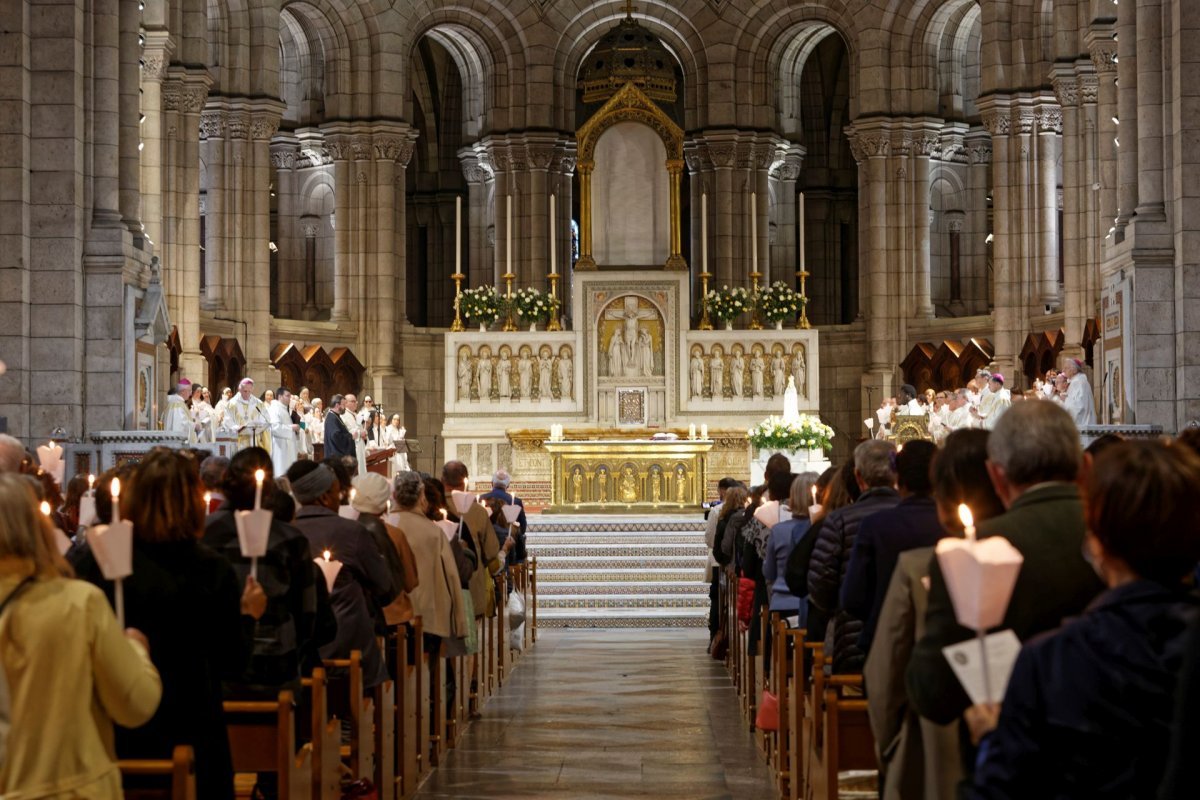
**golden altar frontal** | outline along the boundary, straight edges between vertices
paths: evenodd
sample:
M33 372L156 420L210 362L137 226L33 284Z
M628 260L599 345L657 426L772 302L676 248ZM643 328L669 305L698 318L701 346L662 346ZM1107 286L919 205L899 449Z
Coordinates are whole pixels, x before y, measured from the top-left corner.
M704 500L707 482L707 456L715 443L710 440L688 440L613 439L609 440L578 440L546 441L542 444L551 457L551 505L545 513L609 512L614 513L677 513L681 510L698 509Z

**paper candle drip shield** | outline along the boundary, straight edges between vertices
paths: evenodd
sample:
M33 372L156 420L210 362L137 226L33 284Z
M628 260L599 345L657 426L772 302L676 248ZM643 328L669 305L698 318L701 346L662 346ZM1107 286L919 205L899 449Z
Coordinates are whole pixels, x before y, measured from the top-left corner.
M452 493L452 502L457 512L460 516L469 512L472 506L476 501L476 495L464 491L454 490Z
M343 562L335 559L331 559L331 552L327 549L322 555L314 559L314 560L321 570L326 580L328 592L332 593L337 577L343 566Z
M266 553L273 516L273 511L265 509L256 509L248 511L238 511L234 514L240 549L243 557L252 558L263 557Z
M768 501L761 504L754 512L754 517L767 528L771 529L780 522L780 503L777 501Z
M1002 624L1024 557L1004 537L995 536L977 541L946 538L938 541L936 553L959 624L974 631L985 631Z
M434 522L444 533L448 541L453 541L457 535L459 523L447 519L444 519Z
M523 510L521 506L510 504L506 504L502 507L502 511L505 521L510 525L515 524L517 521L522 510Z
M110 580L124 579L132 574L132 549L133 529L132 524L126 521L119 521L106 525L96 526L88 531L87 540L105 579Z

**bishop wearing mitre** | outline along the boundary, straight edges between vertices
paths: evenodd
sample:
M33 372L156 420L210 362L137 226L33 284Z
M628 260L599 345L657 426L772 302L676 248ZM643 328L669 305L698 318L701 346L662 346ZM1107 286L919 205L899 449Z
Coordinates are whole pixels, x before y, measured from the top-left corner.
M222 429L237 436L238 450L257 445L271 452L271 438L270 425L265 404L258 398L253 395L254 381L247 376L238 384L238 393L229 401L222 422Z

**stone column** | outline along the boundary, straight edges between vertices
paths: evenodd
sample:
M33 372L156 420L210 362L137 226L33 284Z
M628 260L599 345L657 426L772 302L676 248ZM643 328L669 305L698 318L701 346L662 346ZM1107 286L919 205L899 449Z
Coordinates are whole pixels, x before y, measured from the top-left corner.
M335 213L333 222L334 232L334 300L330 320L337 322L350 320L350 275L352 216L350 209L351 204L352 172L349 160L351 153L348 137L341 134L327 134L326 145L334 164Z
M734 252L735 228L734 215L744 214L744 203L738 203L735 195L733 171L736 147L732 141L711 141L712 137L705 137L710 139L708 154L714 170L714 189L709 198L710 212L713 216L712 235L709 251L710 271L713 275L712 285L717 288L726 285L735 285Z
M316 237L319 231L319 225L316 218L306 217L301 220L300 226L304 236L304 289L302 319L310 320L315 319L318 312L316 301Z
M1058 106L1042 105L1039 110L1037 143L1038 155L1038 195L1037 200L1039 223L1038 293L1042 304L1053 308L1060 305L1058 273L1059 256L1058 204L1057 199L1057 169L1059 138L1062 128L1062 112Z
M490 245L487 240L489 193L493 178L489 163L485 159L481 159L472 148L463 148L458 154L463 166L463 173L468 185L467 196L463 204L464 226L463 257L463 271L468 276L463 288L485 285L492 282L494 263Z
M92 50L91 81L92 107L90 112L92 149L92 214L94 227L112 227L121 222L119 187L120 109L121 105L120 88L121 63L120 44L120 0L97 0L92 10Z
M145 235L153 245L154 252L165 254L163 186L167 149L175 146L174 140L164 142L162 101L163 83L168 65L172 43L166 31L147 31L141 70L141 113L139 130L144 147L140 154L140 215ZM163 274L164 284L170 285L169 275Z
M981 105L984 126L992 136L993 160L993 310L995 361L1006 374L1017 374L1019 347L1023 331L1022 319L1024 314L1021 292L1020 238L1021 232L1012 196L1014 163L1012 151L1022 145L1012 137L1012 111L1007 97L996 97ZM1017 181L1018 189L1023 185Z
M136 240L140 242L143 236L140 214L140 150L141 140L139 120L141 112L140 94L141 76L141 46L139 40L141 17L138 0L119 0L120 47L119 96L120 121L119 128L119 201L123 224L134 234Z
M1088 35L1088 45L1097 79L1096 94L1093 101L1096 105L1096 140L1100 190L1099 205L1102 224L1101 231L1106 234L1106 239L1116 232L1119 202L1119 172L1118 168L1119 150L1115 142L1119 134L1117 71L1117 42L1113 41L1111 31L1105 30ZM1128 127L1132 131L1135 127L1131 122Z
M373 312L368 316L376 321L376 329L363 329L363 340L376 342L370 367L373 376L379 381L394 378L399 372L396 345L403 316L397 313L400 306L400 276L403 263L394 257L395 248L404 246L406 168L412 156L417 135L409 126L396 125L376 129L372 136L375 163L374 232L376 239L373 283L369 301ZM379 382L376 389L382 394L393 390ZM400 398L392 397L393 404Z
M1084 221L1090 188L1085 184L1087 132L1082 124L1082 113L1079 107L1079 83L1075 67L1062 66L1054 68L1053 83L1062 113L1063 141L1063 181L1064 203L1063 226L1063 253L1064 349L1069 357L1079 357L1088 301L1086 272L1088 263L1086 231Z
M242 176L246 208L245 212L249 217L250 236L243 240L242 313L247 325L246 357L249 374L261 376L273 384L276 372L270 361L270 210L271 206L270 189L272 170L270 143L278 129L282 107L255 103L249 112L249 139L246 145L248 152Z
M962 251L967 268L963 274L964 282L966 313L974 315L989 313L990 284L987 270L988 248L987 237L991 231L988 215L988 200L993 150L991 139L986 130L978 129L968 134L965 141L969 162L967 173L967 189L971 197L970 204L973 213L967 218Z
M572 246L573 192L573 180L577 157L574 142L565 142L556 154L550 169L552 188L556 195L556 203L557 271L562 278L559 283L560 314L570 317L571 301Z
M277 242L278 252L276 256L278 265L277 284L274 288L279 317L285 318L298 318L305 298L304 241L299 234L295 170L299 149L299 141L293 136L282 134L276 136L270 145L270 151L276 196Z
M889 179L888 161L891 149L891 131L888 123L878 123L869 127L853 127L850 132L852 149L865 179L862 184L867 200L865 221L867 262L865 297L868 347L868 372L891 375L896 365L890 315L889 212L887 194Z
M930 180L930 159L939 141L933 130L919 130L914 133L911 155L913 163L913 184L911 216L915 224L915 270L916 282L914 294L914 314L916 318L932 319L935 315L932 299L931 263L931 222L929 212Z
M804 148L799 145L793 145L781 153L779 158L772 166L771 176L775 184L777 201L772 218L776 226L776 235L771 247L771 271L767 279L769 283L782 281L799 289L795 273L799 268L798 238L799 230L797 200L797 184L803 161Z
M966 314L966 306L963 301L962 258L962 240L965 221L965 215L961 212L948 212L946 218L949 241L949 311L955 316L962 316Z
M201 128L204 138L200 148L204 151L204 160L208 180L206 218L206 240L204 244L206 256L205 296L201 306L207 310L219 312L226 309L226 290L228 278L228 263L226 233L227 214L226 179L227 168L225 143L227 116L223 109L206 107L201 117Z
M1117 6L1118 19L1117 30L1119 34L1118 47L1118 117L1125 125L1124 135L1119 137L1120 145L1118 152L1119 184L1119 212L1117 216L1117 241L1124 240L1125 229L1135 212L1138 201L1138 96L1140 88L1138 84L1137 31L1136 21L1137 3L1127 3Z
M700 319L702 283L698 276L707 268L711 272L713 267L714 215L714 172L707 148L694 139L685 143L685 162L689 171L691 222L690 226L691 256L690 264L693 277L691 284L691 310L694 321ZM708 265L702 264L704 246L702 239L705 227L702 217L706 194L707 198Z
M1164 193L1163 66L1163 5L1161 0L1139 0L1133 4L1136 10L1137 94L1136 132L1137 140L1137 203L1136 212L1139 222L1166 222ZM1168 235L1165 225L1160 229L1162 234Z

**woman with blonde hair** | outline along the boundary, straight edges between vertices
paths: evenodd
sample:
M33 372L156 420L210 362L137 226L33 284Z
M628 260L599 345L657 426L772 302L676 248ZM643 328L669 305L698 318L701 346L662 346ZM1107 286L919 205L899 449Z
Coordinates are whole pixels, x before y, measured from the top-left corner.
M122 633L103 593L89 583L69 579L70 569L57 554L50 524L37 508L35 494L28 480L16 474L0 474L0 797L84 797L104 800L124 797L113 744L113 723L135 728L151 718L159 704L163 686L149 656L146 637L132 628Z

